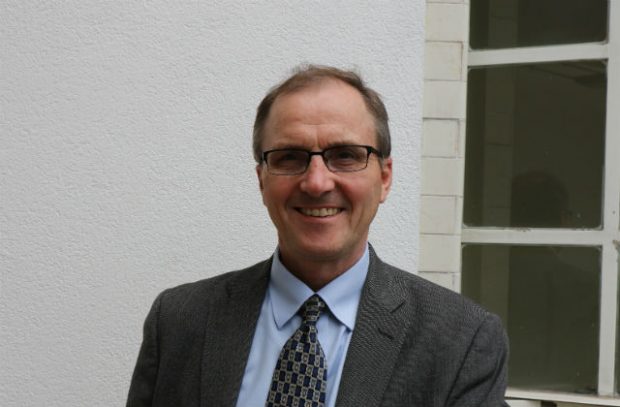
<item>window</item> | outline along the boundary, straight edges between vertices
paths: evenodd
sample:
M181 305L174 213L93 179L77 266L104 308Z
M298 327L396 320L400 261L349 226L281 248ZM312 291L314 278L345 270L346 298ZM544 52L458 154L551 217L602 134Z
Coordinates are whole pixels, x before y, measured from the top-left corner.
M470 0L470 37L462 243L462 292L502 316L512 344L508 395L525 399L620 406L620 337L617 333L619 292L620 208L620 2L615 0Z

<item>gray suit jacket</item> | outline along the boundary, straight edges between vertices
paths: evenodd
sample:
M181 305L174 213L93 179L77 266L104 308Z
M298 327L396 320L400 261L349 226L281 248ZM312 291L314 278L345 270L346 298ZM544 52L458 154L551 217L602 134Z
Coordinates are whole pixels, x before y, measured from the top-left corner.
M499 319L461 296L382 262L371 249L369 271L362 295L355 327L346 358L336 403L338 407L457 406L503 406L506 381L507 340ZM246 269L166 290L157 297L145 322L144 338L130 388L127 407L157 406L162 407L234 407L237 398L259 313L268 283L271 259ZM272 367L265 366L265 374L272 375ZM264 406L264 400L257 400L256 406Z

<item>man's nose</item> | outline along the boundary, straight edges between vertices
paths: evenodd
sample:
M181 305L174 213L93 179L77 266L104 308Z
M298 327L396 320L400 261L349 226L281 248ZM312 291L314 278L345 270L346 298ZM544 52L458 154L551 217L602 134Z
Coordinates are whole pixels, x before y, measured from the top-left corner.
M322 156L316 155L317 156L312 156L307 169L303 176L300 186L301 190L312 196L320 196L327 192L331 191L335 187L334 178L334 174L328 169Z

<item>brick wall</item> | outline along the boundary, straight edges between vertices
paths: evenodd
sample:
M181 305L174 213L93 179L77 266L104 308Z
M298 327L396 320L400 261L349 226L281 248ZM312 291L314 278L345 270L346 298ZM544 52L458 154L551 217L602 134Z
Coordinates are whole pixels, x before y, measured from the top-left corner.
M453 290L460 291L460 258L463 186L465 121L469 9L469 0L428 0L426 13L425 70L422 152L422 183L420 229L420 255L419 270L421 276Z

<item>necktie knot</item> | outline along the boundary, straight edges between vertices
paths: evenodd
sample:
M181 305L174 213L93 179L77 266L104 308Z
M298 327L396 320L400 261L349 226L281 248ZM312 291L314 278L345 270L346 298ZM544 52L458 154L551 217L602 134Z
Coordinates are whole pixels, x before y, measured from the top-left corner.
M302 306L300 310L301 316L304 324L315 325L318 319L326 306L325 302L317 295L315 294L307 300Z

